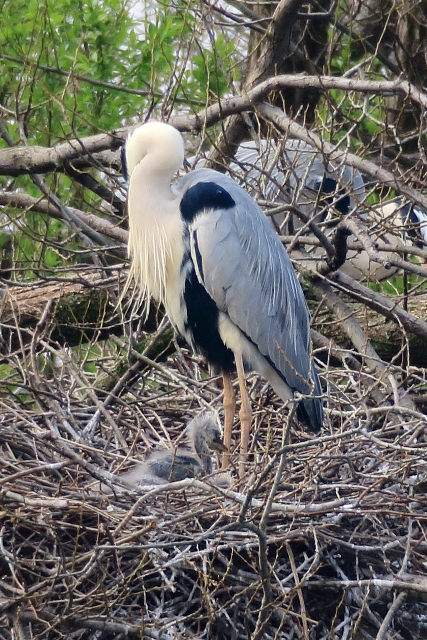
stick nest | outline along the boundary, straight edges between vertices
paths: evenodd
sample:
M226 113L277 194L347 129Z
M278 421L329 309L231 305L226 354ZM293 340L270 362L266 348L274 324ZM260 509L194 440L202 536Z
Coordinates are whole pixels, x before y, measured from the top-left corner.
M129 393L105 408L71 359L63 361L60 369L41 376L29 363L26 384L1 400L0 463L1 509L0 556L0 638L213 638L224 639L259 638L402 638L427 637L427 599L425 522L427 514L426 416L386 397L382 406L373 406L372 385L366 393L366 375L334 368L324 375L326 418L321 434L310 434L294 423L285 441L286 412L270 390L255 376L248 377L254 411L250 459L245 480L240 484L233 466L228 488L216 486L215 477L187 479L178 483L125 490L115 478L154 447L179 441L184 425L206 405L221 410L221 390L214 379L202 377L197 359L177 350L157 368L148 367ZM238 459L238 423L236 419L234 461ZM93 427L93 434L83 432L88 425Z

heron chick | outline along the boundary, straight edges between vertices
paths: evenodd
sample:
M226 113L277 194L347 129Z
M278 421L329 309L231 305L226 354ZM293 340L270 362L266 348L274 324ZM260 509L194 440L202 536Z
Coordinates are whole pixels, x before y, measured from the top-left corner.
M131 485L165 481L173 482L197 476L204 476L212 474L212 457L211 450L225 451L225 447L222 441L216 414L212 412L205 412L190 421L184 432L187 438L189 449L181 448L156 450L149 454L144 461L138 464L128 472L121 475L120 479Z
M130 274L139 286L139 299L148 314L150 298L162 303L173 325L194 350L206 357L210 364L221 368L224 380L224 443L229 451L235 403L230 374L236 364L241 398L241 438L239 475L244 476L250 435L251 407L245 385L244 364L260 373L284 401L293 400L295 391L300 395L297 414L302 421L314 430L320 429L323 419L320 381L311 360L309 315L302 290L285 249L266 217L248 193L229 177L210 169L193 170L172 184L173 178L184 162L184 141L178 130L165 123L147 122L134 130L127 140L123 156L129 179L128 193ZM227 452L223 466L228 463Z

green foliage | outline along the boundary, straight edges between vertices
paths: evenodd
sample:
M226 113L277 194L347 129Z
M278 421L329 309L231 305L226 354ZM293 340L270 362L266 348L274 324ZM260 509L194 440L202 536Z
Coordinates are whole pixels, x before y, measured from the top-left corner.
M374 291L394 296L403 294L405 290L409 292L424 290L427 288L427 283L424 277L412 273L405 276L398 274L391 277L378 283L368 283L368 286ZM413 258L412 262L418 264L418 262Z
M214 97L214 99L219 95L224 95L229 88L229 84L230 80L227 76L225 70L228 66L232 51L233 43L228 41L219 35L215 42L216 48L210 51L201 51L193 57L192 62L193 66L192 73L196 82L202 88L206 88L206 102L210 102Z
M134 11L129 0L4 0L2 7L2 28L0 32L0 98L5 110L2 114L4 124L12 140L31 145L51 146L68 139L108 131L150 115L153 109L158 115L199 109L223 96L237 77L236 73L238 57L235 45L236 32L219 31L214 34L206 31L206 15L199 13L199 3L179 0L153 4L141 2ZM9 226L14 232L14 267L24 279L48 274L65 260L68 266L78 258L73 253L81 248L79 238L63 223L46 219L43 215L32 212L23 214L11 207L6 207L0 226ZM102 201L63 174L44 176L48 188L66 205L94 212ZM37 198L41 193L28 176L20 176L13 181L12 187ZM6 186L6 180L0 179L0 186ZM7 142L0 137L0 148ZM48 241L56 245L49 248Z
M7 85L7 95L12 101L19 97L19 108L24 118L29 141L41 144L52 144L77 130L80 136L102 129L117 126L117 94L93 84L75 79L74 75L81 74L95 80L121 83L125 69L118 54L120 48L126 46L127 32L132 24L124 1L120 0L98 1L92 0L81 3L74 0L49 0L24 2L20 0L13 2L6 0L3 6L3 20L7 27L0 33L0 47L3 53L18 61L3 61L6 74L2 74L3 93ZM129 110L123 115L131 115Z
M228 67L228 58L235 49L234 39L219 33L208 49L209 40L204 32L205 25L185 3L166 3L158 6L153 21L136 19L132 15L127 0L49 0L28 2L7 0L3 3L0 49L9 59L2 58L2 75L0 81L0 94L6 107L14 110L18 100L18 109L24 121L28 143L49 145L75 135L83 136L102 130L111 130L139 114L144 116L154 103L164 99L168 92L183 103L189 94L193 103L203 106L208 97L222 95L230 85L224 69ZM141 95L130 93L125 89L138 90ZM108 87L99 86L99 82L109 83ZM225 67L219 64L218 59L226 63ZM184 81L176 83L177 76Z

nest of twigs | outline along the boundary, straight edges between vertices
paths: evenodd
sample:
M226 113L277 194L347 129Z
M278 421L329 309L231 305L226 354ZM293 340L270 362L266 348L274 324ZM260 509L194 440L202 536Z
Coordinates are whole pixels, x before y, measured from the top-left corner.
M198 360L176 351L157 368L146 365L142 376L127 394L105 406L70 360L43 377L29 367L24 390L15 390L1 399L1 435L0 638L219 638L323 638L413 638L427 637L427 598L425 521L427 516L426 416L384 395L384 404L375 407L371 399L374 383L365 374L330 368L324 377L326 424L320 434L310 434L294 423L286 437L287 419L282 405L256 376L248 378L254 411L250 457L246 477L240 483L232 466L230 487L218 487L213 478L189 479L176 483L126 490L115 485L114 476L166 439L176 442L186 422L207 404L221 410L221 390L214 379L201 377ZM237 419L234 432L237 448L239 431Z

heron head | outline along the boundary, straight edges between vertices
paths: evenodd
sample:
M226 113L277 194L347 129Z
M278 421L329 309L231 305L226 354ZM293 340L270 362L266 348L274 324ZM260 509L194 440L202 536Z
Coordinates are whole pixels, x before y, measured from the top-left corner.
M189 438L194 440L198 439L202 439L209 448L220 451L228 451L222 440L222 436L217 414L214 412L205 412L193 419L187 426L186 431Z
M223 444L221 432L218 426L216 424L214 427L206 429L206 439L208 446L212 449L217 450L223 452L227 451L227 447Z
M149 154L154 157L158 155L162 157L163 165L171 164L176 171L183 163L184 159L184 144L183 139L179 131L172 126L162 122L150 121L134 129L129 135L122 151L122 170L126 177L130 177L136 166ZM165 149L168 156L167 160L165 157Z

